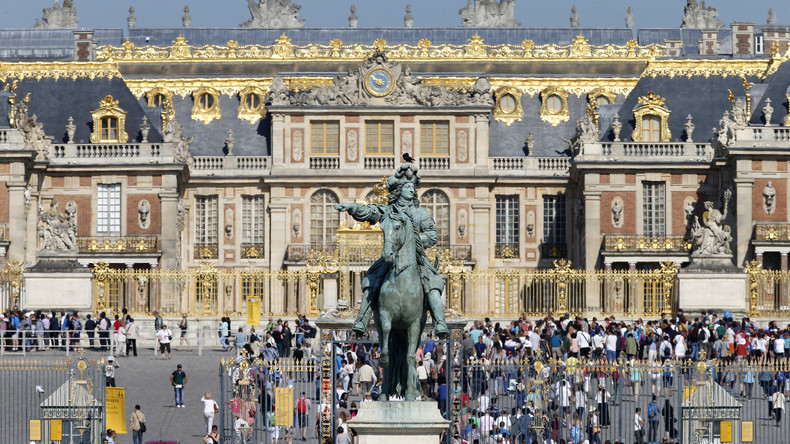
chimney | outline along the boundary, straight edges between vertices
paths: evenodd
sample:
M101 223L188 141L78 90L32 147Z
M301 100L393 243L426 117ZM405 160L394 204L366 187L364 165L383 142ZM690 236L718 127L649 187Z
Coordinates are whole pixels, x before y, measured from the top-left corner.
M699 53L702 55L717 55L719 51L718 29L702 29L701 31L702 37L699 41Z
M94 61L96 57L96 41L93 40L94 30L79 30L77 31L73 31L74 41L74 61Z
M754 22L731 22L732 40L732 51L733 55L745 55L754 54Z
M775 45L778 47L778 53L775 55L780 56L788 51L788 44L790 41L790 28L779 26L763 26L764 46L765 55L772 56Z
M665 39L664 43L666 47L667 57L679 57L683 54L681 53L682 47L682 40L678 39Z

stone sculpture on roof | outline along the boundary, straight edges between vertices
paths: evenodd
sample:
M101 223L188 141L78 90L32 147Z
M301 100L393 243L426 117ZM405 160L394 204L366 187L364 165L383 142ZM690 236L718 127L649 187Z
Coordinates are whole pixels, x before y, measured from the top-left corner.
M467 6L459 10L459 13L462 17L462 27L519 27L522 25L514 18L514 6L515 0L468 0Z
M297 18L301 7L298 3L291 3L291 0L260 0L256 4L254 0L247 0L252 19L239 25L242 27L249 28L303 28L306 20Z
M493 106L490 81L483 77L477 78L470 92L459 92L440 86L423 84L422 78L415 76L407 66L390 62L385 53L378 51L367 60L361 63L358 69L348 74L339 73L334 77L332 85L316 88L309 91L288 91L280 78L273 79L267 99L272 105L317 106L333 105L338 106L386 105L395 106L429 106L433 107L452 106Z
M723 26L723 23L717 19L719 9L711 7L707 7L704 0L698 3L696 0L687 0L687 4L684 9L685 14L680 28L711 29L717 29Z
M184 162L189 164L191 162L192 158L189 151L189 145L191 144L195 137L194 135L188 138L182 134L182 125L175 119L168 123L165 129L163 138L165 143L173 143L173 158L174 162Z
M73 0L64 0L62 7L59 0L55 0L54 4L52 8L43 8L43 19L36 19L35 28L77 28L79 19L77 18L76 9L73 4Z
M14 113L14 120L16 128L21 132L26 146L37 153L36 160L45 160L49 158L49 150L53 137L46 135L43 129L43 124L37 121L37 115L29 116L28 109L29 93L22 102L16 106Z

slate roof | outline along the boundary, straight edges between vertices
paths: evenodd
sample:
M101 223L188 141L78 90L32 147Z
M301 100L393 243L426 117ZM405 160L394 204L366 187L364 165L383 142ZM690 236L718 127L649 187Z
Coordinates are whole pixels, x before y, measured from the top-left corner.
M5 61L46 60L72 60L74 56L74 42L73 33L77 29L0 29L0 59ZM101 45L108 45L120 46L123 41L123 29L96 29L93 38Z
M650 90L665 99L666 106L671 112L668 123L672 141L685 141L685 132L684 127L687 115L691 114L695 125L693 141L708 142L713 136L712 128L716 127L724 112L732 109L728 96L728 89L732 90L736 97L743 96L743 86L741 77L727 77L713 76L706 78L699 76L670 78L662 75L655 78L647 77L642 78L622 104L617 113L623 126L620 135L621 141L633 141L632 135L635 125L633 110L638 106L638 98L647 95ZM612 141L613 135L609 123L613 117L607 115L608 122L600 121L602 141ZM751 82L756 82L757 78L747 78Z
M465 44L476 33L482 37L487 44L493 45L506 43L518 44L526 39L533 40L536 45L551 44L569 45L580 32L594 45L614 44L623 45L634 38L633 30L626 28L603 29L571 28L459 28L293 28L289 29L273 28L261 29L239 28L135 28L128 31L128 40L139 46L149 45L170 46L179 34L196 46L211 44L224 45L230 40L236 40L240 45L253 44L273 44L284 32L295 45L304 45L312 43L327 45L334 39L339 39L348 44L372 44L377 38L382 38L391 44L407 44L416 45L422 39L427 39L436 44Z
M74 80L64 79L57 80L49 79L27 79L19 82L16 100L21 101L29 91L32 95L28 106L30 115L35 114L43 126L45 133L54 137L53 143L63 143L67 140L66 132L67 118L72 115L76 124L75 143L89 143L92 126L91 112L99 108L100 101L107 95L112 95L114 99L119 101L119 107L126 111L126 128L130 142L137 142L140 136L139 126L146 112L140 105L123 80L116 78L111 79L99 78L92 80L83 78ZM157 123L160 119L157 112L156 120L148 116L152 126L147 140L154 143L163 141Z
M778 67L776 72L767 78L764 83L765 89L760 98L756 97L755 92L755 87L752 88L753 99L752 112L750 123L760 125L765 124L762 109L765 105L765 99L771 98L771 105L774 111L770 121L775 125L782 124L788 112L788 100L785 94L790 94L790 62L786 62Z

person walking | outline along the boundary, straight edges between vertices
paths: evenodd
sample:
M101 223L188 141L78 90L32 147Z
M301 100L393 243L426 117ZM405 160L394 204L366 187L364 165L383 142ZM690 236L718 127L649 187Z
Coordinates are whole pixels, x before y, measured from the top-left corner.
M146 420L145 416L141 411L140 405L135 405L135 409L130 418L130 428L132 431L133 444L143 444L143 434L146 430Z
M777 427L781 425L782 414L785 408L786 399L780 386L773 394L771 398L774 415L776 422Z
M87 336L89 340L89 347L92 351L95 348L94 343L95 331L97 327L97 323L92 319L92 315L89 313L86 317L85 328Z
M640 416L641 408L637 407L635 411L634 422L634 426L635 444L644 444L644 433L643 424L647 421Z
M187 376L182 369L182 365L178 364L176 370L170 374L170 379L172 386L173 384L175 395L175 404L176 408L184 408L183 397L183 393L184 387L187 382ZM210 426L207 430L210 431Z
M162 359L171 359L171 349L172 333L164 323L161 328L156 334L159 344L160 348L160 352L162 355ZM165 351L167 351L167 358L165 358Z
M201 399L204 405L203 413L206 424L207 429L207 433L211 433L215 413L219 413L219 409L217 403L213 400L210 392L206 392Z
M126 326L126 355L129 356L131 351L137 358L137 340L139 337L139 330L133 318L129 317L129 322Z
M107 362L105 366L105 373L106 387L116 387L115 378L115 369L121 367L114 361L114 357L111 355L107 358Z
M311 408L311 401L306 398L306 393L302 392L300 397L297 402L297 417L301 435L303 441L307 439L306 435L307 433L307 428L309 424L309 416Z
M182 346L185 344L189 347L187 351L192 351L192 347L187 337L188 325L187 314L183 312L182 318L178 326L180 330L179 347L179 351L183 350Z
M659 415L657 407L657 397L653 393L651 401L648 406L647 416L648 424L648 442L652 444L653 443L658 443L657 439L658 435L659 421Z

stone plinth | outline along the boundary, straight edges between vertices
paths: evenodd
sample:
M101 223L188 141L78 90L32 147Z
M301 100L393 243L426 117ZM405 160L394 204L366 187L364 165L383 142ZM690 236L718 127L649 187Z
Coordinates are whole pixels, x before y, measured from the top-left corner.
M436 403L427 401L399 402L379 402L361 402L358 414L347 423L359 434L358 444L393 444L416 443L437 443L441 433L449 427L450 422L442 418Z
M60 310L90 310L92 305L92 287L91 283L92 275L91 271L73 259L63 259L45 258L24 273L25 281L25 297L20 305L25 309Z
M725 309L730 312L736 317L748 313L747 296L747 284L748 276L733 264L731 255L721 256L693 256L691 264L678 273L678 282L679 308L692 315L703 310L713 310L720 316Z

